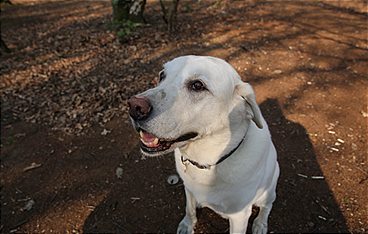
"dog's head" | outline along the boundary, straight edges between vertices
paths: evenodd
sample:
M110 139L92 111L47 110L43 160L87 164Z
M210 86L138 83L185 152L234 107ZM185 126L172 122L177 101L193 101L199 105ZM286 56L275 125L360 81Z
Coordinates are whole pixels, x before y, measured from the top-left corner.
M256 103L254 93L250 85L241 81L236 71L225 61L214 57L192 56L183 56L166 63L163 70L159 74L158 86L128 99L128 103L130 108L129 113L134 127L140 134L142 152L146 155L154 156L164 154L172 151L176 148L189 144L197 139L209 136L225 129L230 129L232 123L241 123L245 128L252 119L260 129L262 126L259 109Z

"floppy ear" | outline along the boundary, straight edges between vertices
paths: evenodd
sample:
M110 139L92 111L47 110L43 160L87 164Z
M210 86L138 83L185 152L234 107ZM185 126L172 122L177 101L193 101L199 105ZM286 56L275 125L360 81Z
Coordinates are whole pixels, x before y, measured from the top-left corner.
M236 93L241 96L250 107L252 112L252 119L257 126L258 128L262 129L263 127L261 120L261 113L259 108L256 102L255 95L255 94L250 84L242 82L241 82L236 85L235 90Z

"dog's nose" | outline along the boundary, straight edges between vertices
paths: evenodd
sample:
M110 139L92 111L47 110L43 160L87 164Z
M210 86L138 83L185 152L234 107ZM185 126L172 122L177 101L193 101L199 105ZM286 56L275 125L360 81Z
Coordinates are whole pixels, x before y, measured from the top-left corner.
M129 115L135 120L143 120L147 118L151 112L152 110L152 106L148 98L144 97L133 96L128 100L129 110Z

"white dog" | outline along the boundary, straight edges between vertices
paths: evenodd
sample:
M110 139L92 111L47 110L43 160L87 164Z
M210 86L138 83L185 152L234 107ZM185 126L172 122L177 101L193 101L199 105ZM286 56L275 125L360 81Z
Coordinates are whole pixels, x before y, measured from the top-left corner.
M193 233L196 222L196 207L208 207L230 221L230 233L245 233L253 205L260 207L260 212L254 222L252 229L253 233L267 233L267 220L276 196L276 186L279 173L279 168L276 157L276 152L266 123L256 102L254 92L249 84L242 82L236 71L225 61L214 57L192 56L183 56L166 63L159 76L160 80L158 86L129 99L130 115L134 126L140 134L141 144L141 150L145 155L152 156L160 155L175 151L176 168L185 185L186 203L186 215L177 228L177 233Z

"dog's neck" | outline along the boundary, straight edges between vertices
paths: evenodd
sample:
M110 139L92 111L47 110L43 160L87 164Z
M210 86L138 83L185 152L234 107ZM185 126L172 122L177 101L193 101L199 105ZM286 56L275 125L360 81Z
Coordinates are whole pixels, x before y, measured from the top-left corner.
M183 147L179 149L182 155L182 162L188 161L193 165L200 169L208 169L212 166L216 165L220 163L227 158L239 148L243 142L249 125L243 125L237 126L236 131L231 131L228 129L224 129L196 140Z

